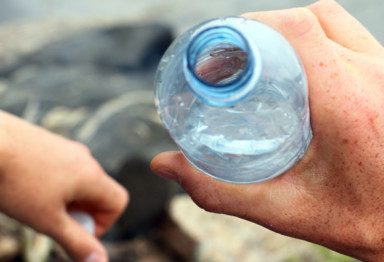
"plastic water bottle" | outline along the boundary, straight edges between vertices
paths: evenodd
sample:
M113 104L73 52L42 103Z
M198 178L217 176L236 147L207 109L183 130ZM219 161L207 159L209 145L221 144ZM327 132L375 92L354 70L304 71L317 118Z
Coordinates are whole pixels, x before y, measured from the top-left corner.
M241 184L258 182L275 177L292 167L304 154L311 139L306 77L302 64L294 50L283 36L270 27L258 21L237 17L230 17L210 20L199 25L177 38L164 55L159 65L156 77L156 106L161 119L171 136L185 156L196 168L217 179L228 182Z

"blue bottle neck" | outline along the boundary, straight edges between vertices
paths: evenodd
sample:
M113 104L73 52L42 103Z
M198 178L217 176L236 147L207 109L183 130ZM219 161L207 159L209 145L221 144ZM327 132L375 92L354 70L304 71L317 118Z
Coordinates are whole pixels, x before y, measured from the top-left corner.
M255 48L251 48L247 40L236 29L226 26L216 26L204 30L199 33L191 40L184 58L184 71L188 83L191 90L199 99L208 104L216 106L229 106L237 103L244 99L250 92L254 88L248 84L251 78L259 76L253 76L255 66L260 67L260 61L257 50L255 55Z

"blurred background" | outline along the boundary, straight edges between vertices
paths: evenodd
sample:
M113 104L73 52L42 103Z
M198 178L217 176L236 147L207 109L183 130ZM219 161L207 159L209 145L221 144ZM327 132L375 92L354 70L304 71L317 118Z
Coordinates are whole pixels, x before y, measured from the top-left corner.
M160 57L175 37L192 26L213 17L237 15L247 12L303 6L315 2L304 0L267 1L233 0L183 0L148 0L144 1L122 0L97 1L85 0L0 0L0 108L62 135L85 143L109 174L130 191L131 203L119 221L102 239L109 253L111 261L133 261L160 262L167 261L268 262L356 261L349 258L310 243L282 236L248 222L232 217L208 213L200 209L175 185L152 174L149 168L150 159L157 153L176 148L161 125L153 105L153 78ZM70 261L60 247L50 239L0 213L0 261ZM383 16L384 2L380 0L342 0L338 1L368 28L380 42L384 43Z

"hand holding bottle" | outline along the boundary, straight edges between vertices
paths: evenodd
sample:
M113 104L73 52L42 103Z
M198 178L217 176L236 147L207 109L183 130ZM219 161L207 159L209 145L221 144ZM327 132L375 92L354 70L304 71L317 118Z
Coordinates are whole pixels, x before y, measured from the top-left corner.
M306 8L244 14L245 17L257 19L272 26L285 36L299 54L307 73L309 88L309 100L313 138L305 155L294 167L281 176L265 182L248 185L235 185L218 181L207 176L193 168L180 152L170 152L161 154L152 161L153 171L180 184L199 206L209 211L233 215L249 220L283 234L311 241L365 261L380 261L384 259L384 212L381 205L384 200L384 128L384 49L364 27L333 0L322 0Z

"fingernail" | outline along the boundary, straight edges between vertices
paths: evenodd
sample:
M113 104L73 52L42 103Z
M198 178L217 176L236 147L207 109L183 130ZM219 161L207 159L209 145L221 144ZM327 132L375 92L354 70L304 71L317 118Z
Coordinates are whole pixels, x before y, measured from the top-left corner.
M177 183L181 182L180 181L179 175L178 177L175 172L169 169L155 169L157 170L153 170L156 174L170 180L175 182Z
M84 261L85 262L106 262L108 261L104 257L99 254L94 252L95 253L91 253Z

